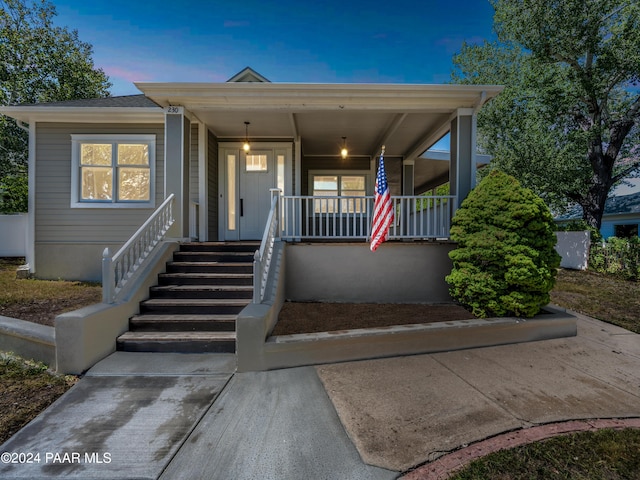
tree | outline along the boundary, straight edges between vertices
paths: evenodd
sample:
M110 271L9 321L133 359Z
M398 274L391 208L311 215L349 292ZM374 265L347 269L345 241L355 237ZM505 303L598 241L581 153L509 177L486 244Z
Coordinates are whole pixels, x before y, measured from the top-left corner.
M92 59L92 46L79 40L77 31L54 25L55 7L47 0L0 0L0 105L8 105L38 103L83 98L105 97L109 95L110 82L103 71L94 67ZM27 174L28 134L9 118L0 114L0 187L14 177L25 178Z
M499 40L478 45L464 45L460 53L454 57L453 82L477 84L497 83L506 85L504 92L480 111L478 118L481 145L494 159L493 166L513 175L543 198L552 208L566 207L570 202L582 206L584 220L593 227L600 229L606 199L612 187L634 172L640 173L640 97L637 90L640 77L640 4L635 0L491 0L495 10L494 25Z
M516 178L494 169L467 197L456 212L452 222L451 239L457 242L457 247L448 254L453 262L452 273L446 277L452 297L480 317L512 315L531 317L550 301L549 292L554 287L556 271L560 264L560 257L554 248L556 243L553 218L544 201L530 190L522 187Z

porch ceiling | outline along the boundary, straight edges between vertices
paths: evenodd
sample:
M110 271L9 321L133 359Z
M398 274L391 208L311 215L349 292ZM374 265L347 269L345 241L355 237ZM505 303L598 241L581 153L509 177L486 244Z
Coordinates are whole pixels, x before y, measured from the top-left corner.
M351 156L375 156L383 143L386 147L386 155L407 158L416 158L448 131L449 118L460 108L477 108L503 90L500 86L360 84L290 84L268 83L177 84L135 83L142 92L161 106L181 105L191 112L221 139L244 139L246 121L250 122L249 133L250 139L294 139L300 136L303 156L337 156L344 136Z

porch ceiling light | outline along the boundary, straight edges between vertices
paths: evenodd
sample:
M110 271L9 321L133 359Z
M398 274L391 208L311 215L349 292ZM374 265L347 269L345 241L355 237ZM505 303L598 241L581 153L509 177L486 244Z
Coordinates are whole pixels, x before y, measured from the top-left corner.
M250 146L248 134L248 128L250 124L251 123L246 121L244 122L245 126L245 139L243 145L243 149L245 152L249 152L250 150Z
M346 138L344 135L342 138L343 141L341 151L340 153L342 158L345 159L346 159L348 155L348 151L346 147Z

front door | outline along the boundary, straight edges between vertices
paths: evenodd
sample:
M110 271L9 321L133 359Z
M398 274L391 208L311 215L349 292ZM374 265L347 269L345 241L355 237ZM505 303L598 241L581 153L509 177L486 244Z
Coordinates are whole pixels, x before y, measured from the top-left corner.
M270 208L270 190L276 186L276 169L274 165L273 150L253 150L248 153L235 149L225 149L224 153L225 157L226 177L225 181L226 199L226 224L224 240L261 240L264 231Z

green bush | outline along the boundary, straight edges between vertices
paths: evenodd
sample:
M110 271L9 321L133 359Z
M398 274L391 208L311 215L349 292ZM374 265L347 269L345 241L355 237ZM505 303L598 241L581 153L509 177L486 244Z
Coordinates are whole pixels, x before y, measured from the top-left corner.
M532 318L549 300L549 291L553 288L560 258L554 248L556 243L553 218L546 204L530 190L522 187L516 179L499 171L494 171L484 179L468 196L457 211L452 222L451 238L459 244L449 255L453 263L453 271L446 277L452 297L480 317L513 315Z
M10 175L0 181L0 213L10 214L13 213L25 213L28 209L28 181L26 176Z
M590 249L589 264L589 269L601 273L612 274L627 280L636 281L640 279L640 237L626 238L610 237L606 241L593 242Z

